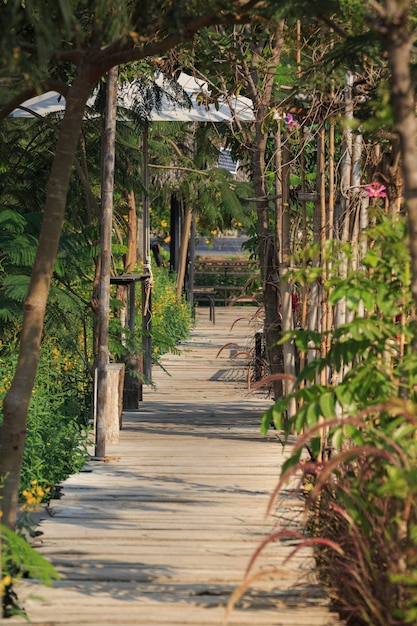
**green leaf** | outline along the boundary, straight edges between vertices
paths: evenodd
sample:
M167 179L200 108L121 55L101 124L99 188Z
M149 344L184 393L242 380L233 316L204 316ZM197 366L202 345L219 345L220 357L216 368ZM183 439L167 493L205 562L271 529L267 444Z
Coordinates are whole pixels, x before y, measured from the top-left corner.
M332 447L336 450L340 450L342 443L346 438L346 436L343 428L339 426L334 432L332 438Z
M306 416L307 406L309 406L305 404L298 408L298 409L295 416L295 421L294 423L296 433L300 433L304 427L306 423Z
M335 388L336 397L342 407L344 412L350 414L354 413L357 409L357 402L350 389L348 385L340 385Z
M313 437L310 442L311 449L313 454L316 458L318 457L321 451L321 441L320 437Z
M368 311L372 311L374 307L375 301L375 296L374 294L371 290L363 289L361 291L361 296L364 306L367 310Z
M351 439L357 446L363 445L364 441L364 439L362 431L358 429L355 425L349 424L347 424L343 426L347 437Z
M307 425L310 428L316 425L321 415L320 405L317 401L307 405L306 415L306 419Z
M43 557L21 536L1 524L0 529L2 541L9 548L7 553L21 572L21 575L26 574L28 577L39 580L42 584L51 585L54 578L58 580L60 577L52 565ZM7 556L2 568L7 572Z
M367 252L363 261L363 264L367 267L373 268L377 268L380 263L380 256L377 252L370 248Z
M288 398L284 398L279 400L265 412L262 416L261 426L261 430L262 434L266 435L272 423L277 430L283 430L284 426L284 418L285 412L287 408L288 402Z
M335 418L335 405L333 393L332 391L326 391L320 395L319 399L319 403L322 415L327 419Z
M332 291L329 296L329 304L334 305L349 294L349 284L345 281L340 281L335 287Z
M283 463L282 467L281 474L285 474L288 470L298 465L301 455L301 450L298 450L297 452L293 454Z
M262 416L261 423L261 432L264 436L268 433L270 426L273 420L272 413L272 407L271 407L265 411Z

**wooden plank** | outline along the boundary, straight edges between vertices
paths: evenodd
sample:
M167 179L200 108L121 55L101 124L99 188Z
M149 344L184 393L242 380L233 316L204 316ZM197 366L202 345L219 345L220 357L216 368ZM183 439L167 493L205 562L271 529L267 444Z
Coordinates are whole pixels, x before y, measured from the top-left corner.
M62 499L52 502L49 512L42 512L37 541L38 550L55 565L62 578L51 588L40 588L32 581L23 582L20 591L32 624L48 626L214 626L223 625L228 599L241 582L253 552L276 526L301 529L302 501L293 483L278 500L270 517L264 518L270 495L278 480L280 468L288 453L283 451L274 431L264 438L260 432L260 415L272 401L263 393L249 394L239 375L246 363L230 357L250 344L255 309L216 309L216 326L211 323L207 311L198 312L196 327L180 355L168 355L163 361L171 376L158 369L154 373L156 389L146 389L139 412L125 412L118 445L107 445L108 462L90 461L83 472L64 482ZM277 576L265 576L253 583L230 616L230 626L338 626L342 623L329 607L325 593L317 582L311 550L303 549L283 567L283 562L295 545L290 541L271 544L262 552L253 572L277 568ZM7 621L12 626L26 624L17 616ZM30 598L31 593L45 597L43 603ZM224 369L230 373L228 378L216 374ZM222 346L235 344L217 354Z

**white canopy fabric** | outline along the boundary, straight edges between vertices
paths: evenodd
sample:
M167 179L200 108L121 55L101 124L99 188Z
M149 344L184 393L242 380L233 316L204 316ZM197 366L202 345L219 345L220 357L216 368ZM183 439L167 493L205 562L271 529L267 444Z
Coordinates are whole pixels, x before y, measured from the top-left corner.
M237 118L241 121L250 121L254 119L252 103L250 99L240 96L222 97L215 104L210 101L209 89L206 82L197 80L193 77L182 72L176 80L187 95L191 104L190 108L182 106L174 101L176 90L168 83L164 83L164 76L160 73L155 80L157 84L163 91L160 109L153 108L148 121L161 121L210 122L216 123L223 122L230 122L233 118ZM51 91L42 95L29 99L11 113L10 117L27 118L38 116L46 116L53 113L62 113L65 109L65 98L57 92ZM135 81L118 87L118 106L128 110L133 110L140 103L141 93ZM94 104L95 96L94 93L87 103L90 107Z
M54 91L50 91L46 93L32 98L24 102L20 107L15 109L8 117L27 118L32 118L36 116L41 116L43 117L53 113L64 112L66 103L65 99L58 93Z

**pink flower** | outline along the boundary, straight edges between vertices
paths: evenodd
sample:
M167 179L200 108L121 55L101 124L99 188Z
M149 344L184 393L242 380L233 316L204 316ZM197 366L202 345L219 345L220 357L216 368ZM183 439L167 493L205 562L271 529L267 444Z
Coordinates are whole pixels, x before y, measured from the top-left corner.
M298 127L298 123L295 119L294 121L293 115L288 113L284 117L284 121L287 126L290 130Z
M365 184L364 188L367 192L368 197L382 198L386 198L388 196L385 192L386 187L384 185L380 184L376 181L375 180L372 184L366 185Z

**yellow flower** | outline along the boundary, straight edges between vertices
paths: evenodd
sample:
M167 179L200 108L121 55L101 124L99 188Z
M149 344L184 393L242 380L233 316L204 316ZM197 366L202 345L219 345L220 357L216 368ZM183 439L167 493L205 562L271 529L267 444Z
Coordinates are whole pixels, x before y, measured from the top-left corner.
M9 575L5 575L2 580L1 582L0 589L0 595L2 595L3 597L5 589L11 585L13 581L12 577Z
M167 221L164 219L162 220L161 221L161 226L164 228L166 228L168 225Z

